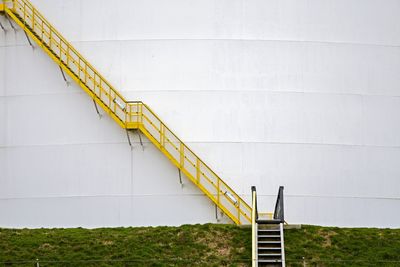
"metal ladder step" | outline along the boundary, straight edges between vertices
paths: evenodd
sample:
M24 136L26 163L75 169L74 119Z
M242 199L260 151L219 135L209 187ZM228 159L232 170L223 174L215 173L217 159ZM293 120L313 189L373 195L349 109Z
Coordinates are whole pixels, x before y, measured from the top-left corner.
M279 238L282 236L278 235L258 235L258 237L259 237L268 238L266 237L273 238Z
M258 260L258 263L280 263L283 261L281 260Z
M280 238L281 236L280 235L276 236L268 235L258 235L258 238Z
M280 232L279 228L278 230L266 229L260 229L259 227L258 232Z
M258 243L269 244L279 244L282 242L280 241L258 241Z

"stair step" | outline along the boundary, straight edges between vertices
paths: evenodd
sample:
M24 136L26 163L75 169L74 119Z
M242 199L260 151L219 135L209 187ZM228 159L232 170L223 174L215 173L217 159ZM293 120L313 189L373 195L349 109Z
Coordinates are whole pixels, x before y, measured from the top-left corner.
M280 263L283 261L279 260L265 260L259 259L258 262L261 263Z
M260 256L265 257L279 257L282 255L280 254L258 254L259 258Z
M276 236L266 235L259 235L256 237L261 238L280 238L280 236Z
M259 224L274 225L278 225L282 222L280 220L276 219L259 219L255 221Z
M280 238L280 235L258 235L258 237L263 237L266 238L264 237L275 238Z
M262 241L262 243L260 242L257 243L261 244L279 244L282 242L278 241Z
M260 241L256 243L259 244L272 244L270 243L265 243L269 241ZM280 250L280 247L262 247L262 248L277 249L279 248ZM271 243L274 244L279 244L277 243Z

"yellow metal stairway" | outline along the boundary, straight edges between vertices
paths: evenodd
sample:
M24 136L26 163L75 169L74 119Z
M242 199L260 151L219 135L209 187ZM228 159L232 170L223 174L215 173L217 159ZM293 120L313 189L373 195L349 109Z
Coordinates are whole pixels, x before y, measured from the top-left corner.
M250 224L252 208L216 174L186 145L173 133L147 105L140 101L127 101L92 65L60 34L28 0L4 0L0 7L0 12L15 22L91 97L99 105L124 129L138 129L177 167L214 202L225 214L237 224Z

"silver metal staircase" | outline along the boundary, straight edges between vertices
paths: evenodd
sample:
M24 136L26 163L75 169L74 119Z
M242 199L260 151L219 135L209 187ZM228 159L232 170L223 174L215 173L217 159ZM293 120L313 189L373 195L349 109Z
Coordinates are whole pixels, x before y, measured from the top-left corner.
M272 219L260 219L257 209L256 189L253 185L252 189L253 203L252 226L253 255L252 264L253 267L260 266L285 266L284 237L283 226L284 222L283 201L283 189L282 185L279 189L277 201L275 206L275 210Z

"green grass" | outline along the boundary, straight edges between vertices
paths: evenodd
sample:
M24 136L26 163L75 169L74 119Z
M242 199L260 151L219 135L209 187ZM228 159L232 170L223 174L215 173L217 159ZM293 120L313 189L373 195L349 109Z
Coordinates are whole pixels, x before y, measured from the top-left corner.
M400 266L400 229L353 228L320 227L318 226L304 226L300 230L288 230L285 232L286 252L289 266L304 266L301 264L295 264L295 262L301 262L304 256L308 266Z
M0 266L34 266L34 262L38 258L41 266L161 266L249 266L251 255L251 229L227 225L207 224L203 225L185 225L178 227L149 227L84 229L80 228L68 229L0 229ZM400 266L400 230L355 228L340 228L309 226L303 226L302 229L285 230L286 255L288 266L303 266L303 256L307 266Z

